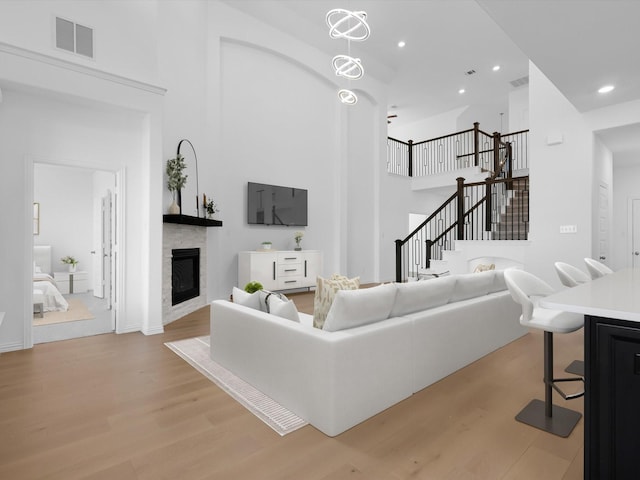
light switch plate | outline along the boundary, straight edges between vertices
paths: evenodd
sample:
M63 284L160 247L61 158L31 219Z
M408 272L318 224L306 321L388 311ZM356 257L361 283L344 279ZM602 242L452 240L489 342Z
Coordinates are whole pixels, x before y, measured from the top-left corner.
M562 234L577 233L577 225L561 225L560 228L560 233Z

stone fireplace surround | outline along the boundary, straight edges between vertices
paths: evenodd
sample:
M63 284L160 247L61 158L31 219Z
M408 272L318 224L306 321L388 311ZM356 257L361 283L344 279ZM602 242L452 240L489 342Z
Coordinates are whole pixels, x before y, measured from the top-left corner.
M207 229L200 226L167 223L163 223L163 253L162 276L162 315L163 325L170 323L206 305L207 277ZM186 249L188 248L200 248L200 295L196 297L172 306L172 284L171 277L172 249Z

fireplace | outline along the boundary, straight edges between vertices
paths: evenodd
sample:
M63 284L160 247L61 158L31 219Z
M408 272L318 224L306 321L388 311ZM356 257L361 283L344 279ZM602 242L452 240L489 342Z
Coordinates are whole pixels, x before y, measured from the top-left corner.
M172 305L176 305L196 297L200 295L200 248L190 248L188 249L172 249L171 271L172 293Z

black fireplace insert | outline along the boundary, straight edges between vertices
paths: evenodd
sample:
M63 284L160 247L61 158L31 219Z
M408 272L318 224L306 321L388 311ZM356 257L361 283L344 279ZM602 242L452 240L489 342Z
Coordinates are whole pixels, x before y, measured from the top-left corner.
M175 305L200 295L200 248L192 248L188 249L172 249L172 305Z

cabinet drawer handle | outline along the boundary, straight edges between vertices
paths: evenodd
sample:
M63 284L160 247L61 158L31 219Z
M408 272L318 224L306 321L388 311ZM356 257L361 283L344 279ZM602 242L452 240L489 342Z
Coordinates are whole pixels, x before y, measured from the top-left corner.
M276 263L274 260L273 265L273 280L276 280Z
M288 280L290 281L285 281L285 283L297 283L297 280Z
M305 260L304 263L304 276L307 277L307 260Z
M295 269L286 269L283 271L288 272L294 272L298 270L294 268Z
M286 257L283 259L288 260L295 260L298 258L296 257Z

